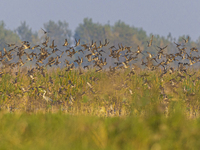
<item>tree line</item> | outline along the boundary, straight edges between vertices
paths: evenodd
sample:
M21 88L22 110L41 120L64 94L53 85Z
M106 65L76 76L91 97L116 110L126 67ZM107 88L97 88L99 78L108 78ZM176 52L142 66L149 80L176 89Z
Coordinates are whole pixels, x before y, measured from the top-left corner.
M53 39L55 43L62 52L63 47L62 46L66 38L68 41L69 45L74 45L74 39L81 40L81 44L91 43L93 41L100 45L100 41L104 42L106 38L109 42L109 46L113 46L113 45L117 48L121 46L130 46L131 50L136 51L138 44L142 50L150 52L155 55L159 49L158 47L163 47L168 45L166 52L170 52L176 50L176 43L184 43L184 39L187 39L187 35L180 36L177 40L171 36L170 32L167 37L156 35L150 34L149 36L142 28L138 28L129 25L122 21L117 21L114 25L106 24L95 23L89 18L85 18L78 26L75 30L74 35L69 28L69 24L65 21L61 21L55 22L51 20L43 25L38 32L33 32L31 28L27 25L25 21L18 27L13 31L5 28L5 24L2 20L0 23L0 49L3 50L3 48L9 46L6 44L14 43L16 44L22 41L28 41L34 45L40 44L43 42L45 34L43 33L45 30L50 38L50 43ZM196 41L191 41L189 37L188 46L193 47L200 48L200 38ZM152 46L148 48L148 43L152 36L153 35Z

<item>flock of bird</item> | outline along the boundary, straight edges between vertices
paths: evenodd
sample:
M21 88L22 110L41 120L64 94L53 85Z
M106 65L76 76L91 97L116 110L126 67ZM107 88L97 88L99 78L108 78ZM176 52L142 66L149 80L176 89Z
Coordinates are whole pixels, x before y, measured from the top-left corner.
M176 45L178 52L173 54L167 54L167 45L163 47L157 46L157 53L153 54L147 51L143 51L138 44L136 51L131 46L124 46L121 44L111 46L108 40L106 38L105 42L94 42L81 44L81 41L75 39L75 46L70 47L67 38L63 43L62 47L66 49L65 51L59 50L56 44L55 46L54 40L50 41L50 37L48 36L46 31L42 29L44 31L45 39L40 45L34 45L32 48L31 45L28 41L22 41L20 46L16 46L15 44L7 44L10 50L3 49L3 51L0 51L0 61L2 65L1 69L9 68L13 69L14 68L22 66L28 61L35 62L35 67L27 71L27 75L34 83L34 73L36 69L45 77L44 71L46 67L50 67L57 66L61 63L61 58L64 57L65 69L68 73L78 67L79 75L85 74L83 73L91 68L95 69L96 72L106 71L109 72L109 75L113 75L120 69L128 69L128 67L130 71L127 76L128 77L133 76L136 72L136 62L140 61L141 65L150 72L144 74L140 74L140 76L144 81L143 85L146 85L150 89L152 86L148 78L149 74L153 71L158 69L162 71L159 76L162 82L164 76L167 74L172 74L177 72L177 76L174 78L169 80L165 85L160 84L160 93L163 97L163 101L167 103L169 102L167 90L167 86L176 94L177 83L178 84L188 77L191 77L195 75L195 73L190 75L188 72L188 67L200 61L200 57L192 54L198 52L198 49L195 47L190 48L188 53L188 49L186 46L190 38L184 39L182 43L173 43ZM47 102L54 101L45 95L47 90L43 88L43 99ZM147 43L147 47L151 47L153 42L153 34L151 38ZM112 60L115 64L108 66L108 59ZM196 77L193 81L194 87L196 82L200 79L200 77ZM88 87L92 90L92 86L91 83L87 82ZM174 63L178 64L177 69L173 68ZM133 94L133 89L129 89L130 94ZM48 82L52 82L52 78L50 77ZM21 89L25 92L28 92L22 87ZM1 72L0 74L1 78L4 73ZM107 50L105 46L110 46ZM69 60L75 58L75 60L71 61ZM187 92L184 86L183 90ZM69 80L69 84L73 85ZM83 54L79 56L76 54L82 54ZM69 96L73 99L72 95ZM141 61L139 58L143 58ZM38 51L39 53L35 52Z

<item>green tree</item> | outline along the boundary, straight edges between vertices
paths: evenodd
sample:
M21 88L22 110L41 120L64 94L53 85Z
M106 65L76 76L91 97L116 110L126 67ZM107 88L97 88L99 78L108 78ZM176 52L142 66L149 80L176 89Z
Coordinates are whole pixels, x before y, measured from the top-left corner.
M67 22L63 21L64 22L58 21L57 23L53 21L50 20L50 21L44 24L44 30L47 31L47 35L49 36L52 41L53 39L55 43L61 50L62 48L63 43L64 44L66 38L68 40L69 44L70 45L71 45L71 41L72 33Z
M109 26L104 26L98 23L94 23L93 24L92 19L85 18L83 21L83 24L78 24L80 25L76 28L74 36L75 39L81 39L81 43L83 44L84 43L91 43L92 40L97 42L100 41L104 40L109 37L108 36L109 32L111 32L111 30Z
M1 51L4 47L7 47L7 44L5 43L11 44L11 43L15 44L19 44L20 43L20 39L18 35L12 31L5 28L5 23L2 21L0 21L0 47Z
M81 39L82 43L90 43L92 40L97 42L99 41L103 41L107 38L110 43L110 45L118 45L119 43L128 46L132 46L135 44L137 47L137 44L141 44L142 42L140 41L148 39L147 38L146 32L141 28L140 29L133 27L131 27L123 22L119 20L120 21L116 22L114 26L110 26L109 24L103 25L102 25L98 23L94 23L93 24L92 19L85 18L83 21L83 23L78 26L75 31L74 38L77 39Z
M38 37L37 32L33 33L31 28L29 28L29 27L26 23L25 21L20 23L22 24L16 29L15 30L15 31L19 36L22 41L26 41L33 42L34 41L35 42L35 39L39 38ZM34 43L32 44L36 44L37 43Z

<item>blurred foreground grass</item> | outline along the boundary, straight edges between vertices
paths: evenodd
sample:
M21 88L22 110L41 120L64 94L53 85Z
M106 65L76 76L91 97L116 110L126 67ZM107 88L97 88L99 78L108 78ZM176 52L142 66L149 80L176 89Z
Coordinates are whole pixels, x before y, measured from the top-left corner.
M24 113L6 113L3 111L0 112L0 149L40 149L71 149L69 150L78 149L106 149L110 150L113 149L117 150L126 149L137 149L143 150L150 149L154 150L182 149L200 149L200 118L188 119L182 111L180 105L176 105L173 112L167 118L162 112L161 114L156 106L151 112L144 116L131 115L127 117L99 117L95 116L71 115L65 114L61 112L59 113L32 114Z

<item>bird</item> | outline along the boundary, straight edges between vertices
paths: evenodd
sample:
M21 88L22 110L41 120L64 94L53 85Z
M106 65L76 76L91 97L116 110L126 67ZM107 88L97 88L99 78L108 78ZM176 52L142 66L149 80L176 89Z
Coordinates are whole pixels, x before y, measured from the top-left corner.
M45 35L46 34L48 33L42 28L41 28Z
M75 47L77 47L80 43L80 38L77 42L76 38L75 41L76 42Z
M137 48L138 50L136 52L136 56L141 53L142 54L144 55L141 50L138 44Z
M149 56L149 58L152 58L153 56L151 53L147 52L147 53Z
M40 47L40 45L36 45L31 48L32 50L36 48Z
M174 44L175 44L177 48L181 46L182 45L174 42Z
M8 47L15 46L15 44L11 44L5 43Z
M51 45L49 46L52 50L53 49L58 46L56 45L54 45L54 40L53 40Z
M166 47L162 47L156 46L161 50L158 52L163 52L163 50L167 48L168 45L164 46Z
M147 47L150 47L152 44L153 38L153 34L150 40L151 41L147 41L148 45Z
M72 104L73 104L74 100L75 101L72 95L71 94L70 92L69 103Z
M43 92L43 98L47 103L51 101L52 102L54 101L50 98L46 96L45 97L46 91L47 90L43 90L44 94Z
M93 87L88 81L87 84L90 88L94 88Z
M127 69L129 67L126 62L122 62L122 64L125 66L123 67Z
M66 38L65 40L65 44L64 42L63 46L68 46L69 44Z
M187 42L188 44L189 39L189 35L187 38L187 39L182 38L186 44Z
M84 49L85 50L89 48L87 45L88 44L84 44L82 45L81 45Z
M105 40L105 44L102 46L107 46L109 43L106 38Z

